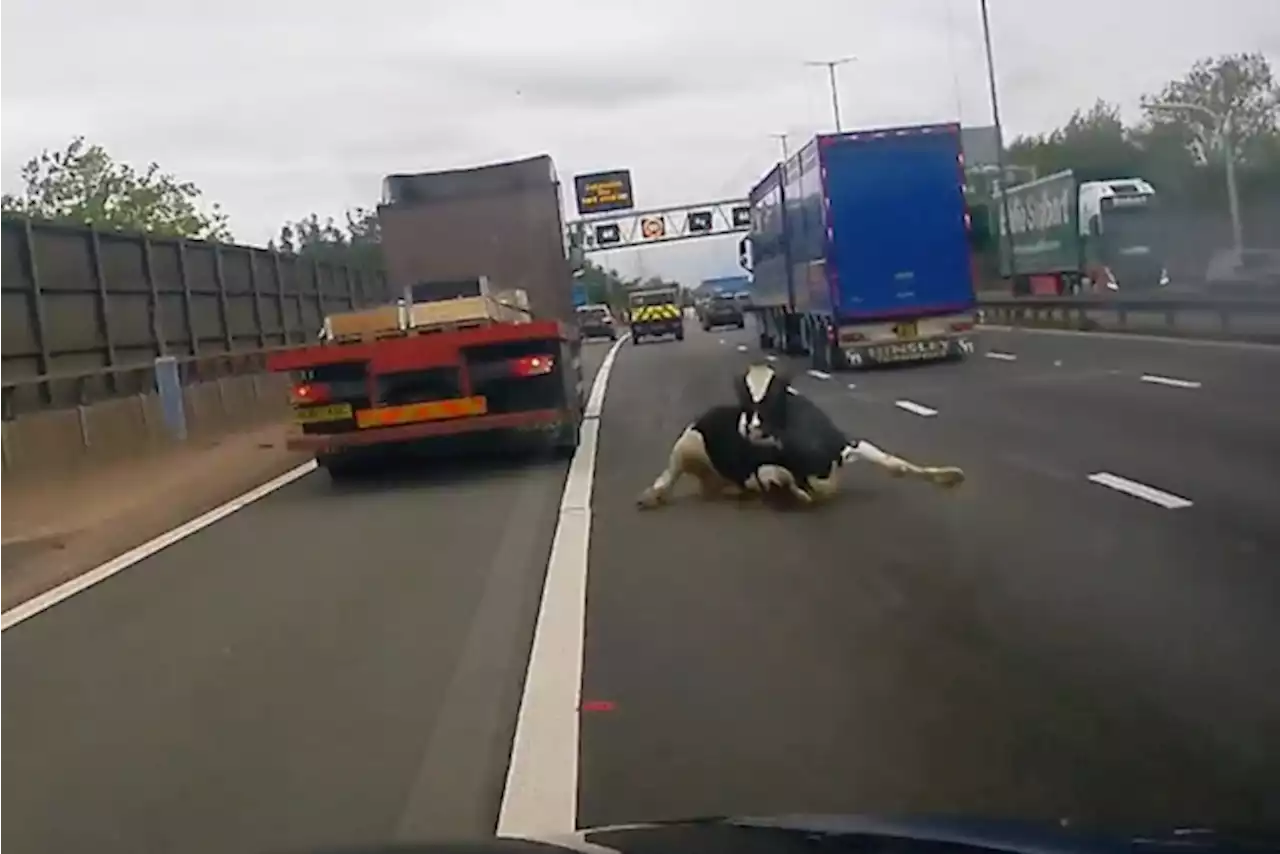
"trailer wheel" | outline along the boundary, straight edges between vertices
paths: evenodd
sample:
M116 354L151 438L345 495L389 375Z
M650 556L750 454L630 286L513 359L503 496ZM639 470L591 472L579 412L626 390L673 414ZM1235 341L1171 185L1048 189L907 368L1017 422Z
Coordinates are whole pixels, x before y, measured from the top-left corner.
M678 341L683 341L685 336L684 337L684 332L683 327L675 332L675 339Z
M580 431L581 419L560 428L556 433L551 446L552 456L559 460L571 460L575 455L580 443Z
M329 454L316 457L316 461L318 466L324 469L332 482L336 484L349 482L358 478L367 470L362 461L353 458L349 455L337 454Z

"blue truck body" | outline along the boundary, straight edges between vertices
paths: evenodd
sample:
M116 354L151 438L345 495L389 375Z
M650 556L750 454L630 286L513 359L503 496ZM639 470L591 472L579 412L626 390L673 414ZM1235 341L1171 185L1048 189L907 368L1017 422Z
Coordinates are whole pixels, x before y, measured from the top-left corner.
M973 349L970 337L976 307L959 125L945 124L857 131L816 137L785 162L777 164L751 191L752 225L750 236L751 304L760 327L762 347L812 356L815 367L856 367L870 364L962 356Z

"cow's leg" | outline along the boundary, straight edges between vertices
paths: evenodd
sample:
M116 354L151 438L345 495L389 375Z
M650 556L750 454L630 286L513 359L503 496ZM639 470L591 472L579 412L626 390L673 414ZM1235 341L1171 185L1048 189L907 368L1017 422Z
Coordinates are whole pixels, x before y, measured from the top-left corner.
M840 470L840 466L834 466L827 477L810 476L807 483L808 491L815 500L824 502L833 498L838 491Z
M842 462L846 463L859 459L869 461L886 469L892 476L899 477L908 475L926 480L943 487L950 487L962 483L966 477L962 469L954 467L923 467L884 451L866 441L859 441L854 445L846 446L841 455Z
M778 490L786 491L793 498L803 504L809 504L813 502L813 496L800 488L790 470L784 467L770 464L766 464L759 467L748 482L749 487L766 496L771 492Z
M703 486L704 494L707 488L707 476L713 472L706 451L705 441L701 433L690 426L684 430L671 449L667 466L648 489L643 492L637 502L639 508L646 509L657 507L666 501L677 483L683 475L690 474L697 476Z

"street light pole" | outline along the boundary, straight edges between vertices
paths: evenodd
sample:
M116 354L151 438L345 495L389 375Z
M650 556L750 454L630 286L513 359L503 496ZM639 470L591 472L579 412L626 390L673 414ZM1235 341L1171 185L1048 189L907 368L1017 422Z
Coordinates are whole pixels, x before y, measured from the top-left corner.
M1181 102L1166 102L1153 104L1144 104L1144 108L1151 112L1172 112L1197 113L1208 118L1213 124L1215 133L1222 142L1225 164L1225 176L1234 251L1238 258L1243 249L1243 235L1235 167L1236 158L1233 138L1234 132L1233 113L1230 108L1221 114L1203 105Z
M1001 202L1001 219L1003 227L999 236L1001 253L1007 252L1009 271L1009 278L1012 284L1016 279L1016 263L1012 238L1012 225L1009 202L1001 115L999 105L997 79L995 69L987 0L980 0L980 7L993 123L996 137L996 161Z
M813 67L827 67L831 95L833 114L836 132L842 132L836 67L855 61L857 57L849 56L834 60L822 61L809 61L804 64Z
M785 163L789 158L788 143L788 133L775 133L770 135L780 141L783 162Z
M1220 132L1223 143L1225 161L1225 174L1232 231L1233 245L1237 259L1241 257L1243 249L1243 235L1235 168L1235 149L1234 151L1232 114L1229 110L1221 119Z

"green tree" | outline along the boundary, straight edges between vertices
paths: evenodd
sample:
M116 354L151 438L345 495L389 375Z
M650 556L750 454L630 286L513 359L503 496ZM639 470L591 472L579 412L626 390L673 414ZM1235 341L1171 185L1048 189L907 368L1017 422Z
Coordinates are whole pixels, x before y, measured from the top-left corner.
M381 263L380 230L376 211L358 207L347 210L344 214L344 224L340 225L332 216L322 220L314 213L300 220L284 224L272 246L305 257L314 257L321 260L365 266L375 266Z
M102 146L88 144L84 137L76 137L61 151L45 150L22 166L23 192L3 195L2 208L7 213L109 229L192 239L227 241L232 239L227 217L217 204L210 205L207 213L201 209L202 193L193 183L180 181L153 162L141 171L114 160Z
M1136 170L1142 162L1143 153L1123 121L1118 106L1099 100L1087 110L1076 110L1064 126L1049 133L1015 139L1009 146L1009 163L1034 169L1040 177L1071 167L1084 180L1128 174Z
M1221 204L1224 191L1222 143L1211 115L1171 105L1192 104L1221 115L1230 110L1235 128L1232 134L1242 198L1262 199L1280 192L1280 130L1278 124L1280 89L1267 59L1262 54L1240 54L1199 60L1182 77L1171 81L1143 103L1154 107L1137 126L1126 126L1116 105L1100 100L1087 110L1077 110L1063 126L1047 133L1016 138L1008 147L1008 162L1042 176L1070 168L1083 180L1139 175L1153 182L1171 203L1191 205ZM975 181L970 201L976 206L986 201Z
M605 268L587 259L578 278L586 290L588 303L599 303L619 306L625 302L626 284L615 270Z
M1232 143L1238 162L1245 164L1257 164L1272 153L1279 128L1277 118L1280 113L1280 87L1266 57L1260 53L1244 53L1200 60L1182 77L1167 84L1159 94L1146 100L1149 120L1142 131L1179 139L1201 160L1212 160L1221 149L1223 140L1211 114L1231 116ZM1190 105L1201 110L1186 109L1169 105Z

